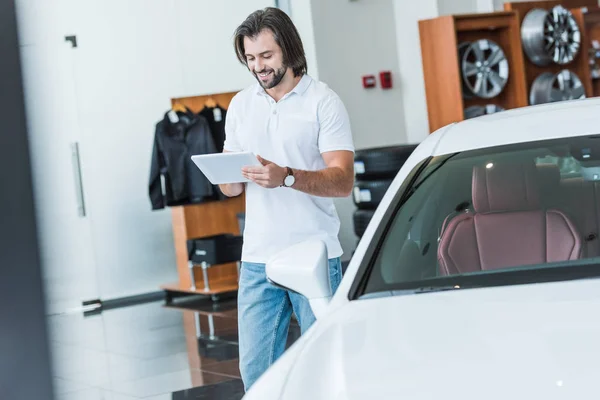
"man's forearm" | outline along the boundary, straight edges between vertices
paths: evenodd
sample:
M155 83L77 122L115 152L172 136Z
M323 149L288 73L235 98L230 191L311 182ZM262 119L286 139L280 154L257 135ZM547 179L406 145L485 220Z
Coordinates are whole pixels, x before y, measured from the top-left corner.
M339 167L330 167L317 171L308 171L293 169L295 178L295 182L292 188L314 196L327 197L346 197L351 194L354 182L353 174Z
M233 183L231 184L220 184L219 187L223 194L229 197L235 197L241 195L241 194L244 190L244 184L242 183Z

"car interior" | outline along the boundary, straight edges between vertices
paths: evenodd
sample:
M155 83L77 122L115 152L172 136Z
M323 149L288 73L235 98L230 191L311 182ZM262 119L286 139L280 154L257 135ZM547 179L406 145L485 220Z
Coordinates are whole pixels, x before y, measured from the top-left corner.
M596 143L600 140L593 136L574 139L562 140L461 153L433 160L417 180L418 187L390 219L388 228L382 236L380 250L375 256L375 266L367 284L367 288L381 288L401 282L409 282L457 274L478 273L596 257L600 255L600 148Z
M521 163L477 165L473 167L472 192L472 202L475 212L465 212L451 219L443 229L438 248L439 271L440 275L447 275L496 269L517 266L555 262L578 259L581 254L582 240L571 219L558 209L546 208L542 205L538 186L540 182L534 161Z

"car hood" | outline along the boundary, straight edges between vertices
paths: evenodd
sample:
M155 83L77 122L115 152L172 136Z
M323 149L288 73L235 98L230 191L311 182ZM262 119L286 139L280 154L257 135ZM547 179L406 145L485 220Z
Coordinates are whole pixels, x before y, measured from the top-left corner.
M600 280L582 281L480 289L464 289L447 292L403 295L352 301L318 322L290 370L281 399L384 399L393 398L416 399L449 398L465 399L514 398L596 398L600 392L600 384L595 383L600 373Z

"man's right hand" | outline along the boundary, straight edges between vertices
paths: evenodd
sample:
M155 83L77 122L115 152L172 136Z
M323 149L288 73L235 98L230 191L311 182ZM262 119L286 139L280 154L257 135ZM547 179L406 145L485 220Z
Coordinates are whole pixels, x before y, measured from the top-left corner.
M220 184L219 187L223 194L229 197L235 197L241 195L244 190L245 185L242 183L233 183L229 184Z

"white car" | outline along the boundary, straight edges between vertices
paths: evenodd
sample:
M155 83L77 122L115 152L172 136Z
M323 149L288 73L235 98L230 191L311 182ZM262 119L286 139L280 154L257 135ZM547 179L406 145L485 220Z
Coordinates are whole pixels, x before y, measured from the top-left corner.
M585 99L510 110L449 125L426 138L405 163L385 195L358 246L335 296L329 291L325 244L317 240L301 243L275 257L267 265L269 280L307 296L318 320L247 392L245 400L438 399L600 399L600 132L600 99Z

